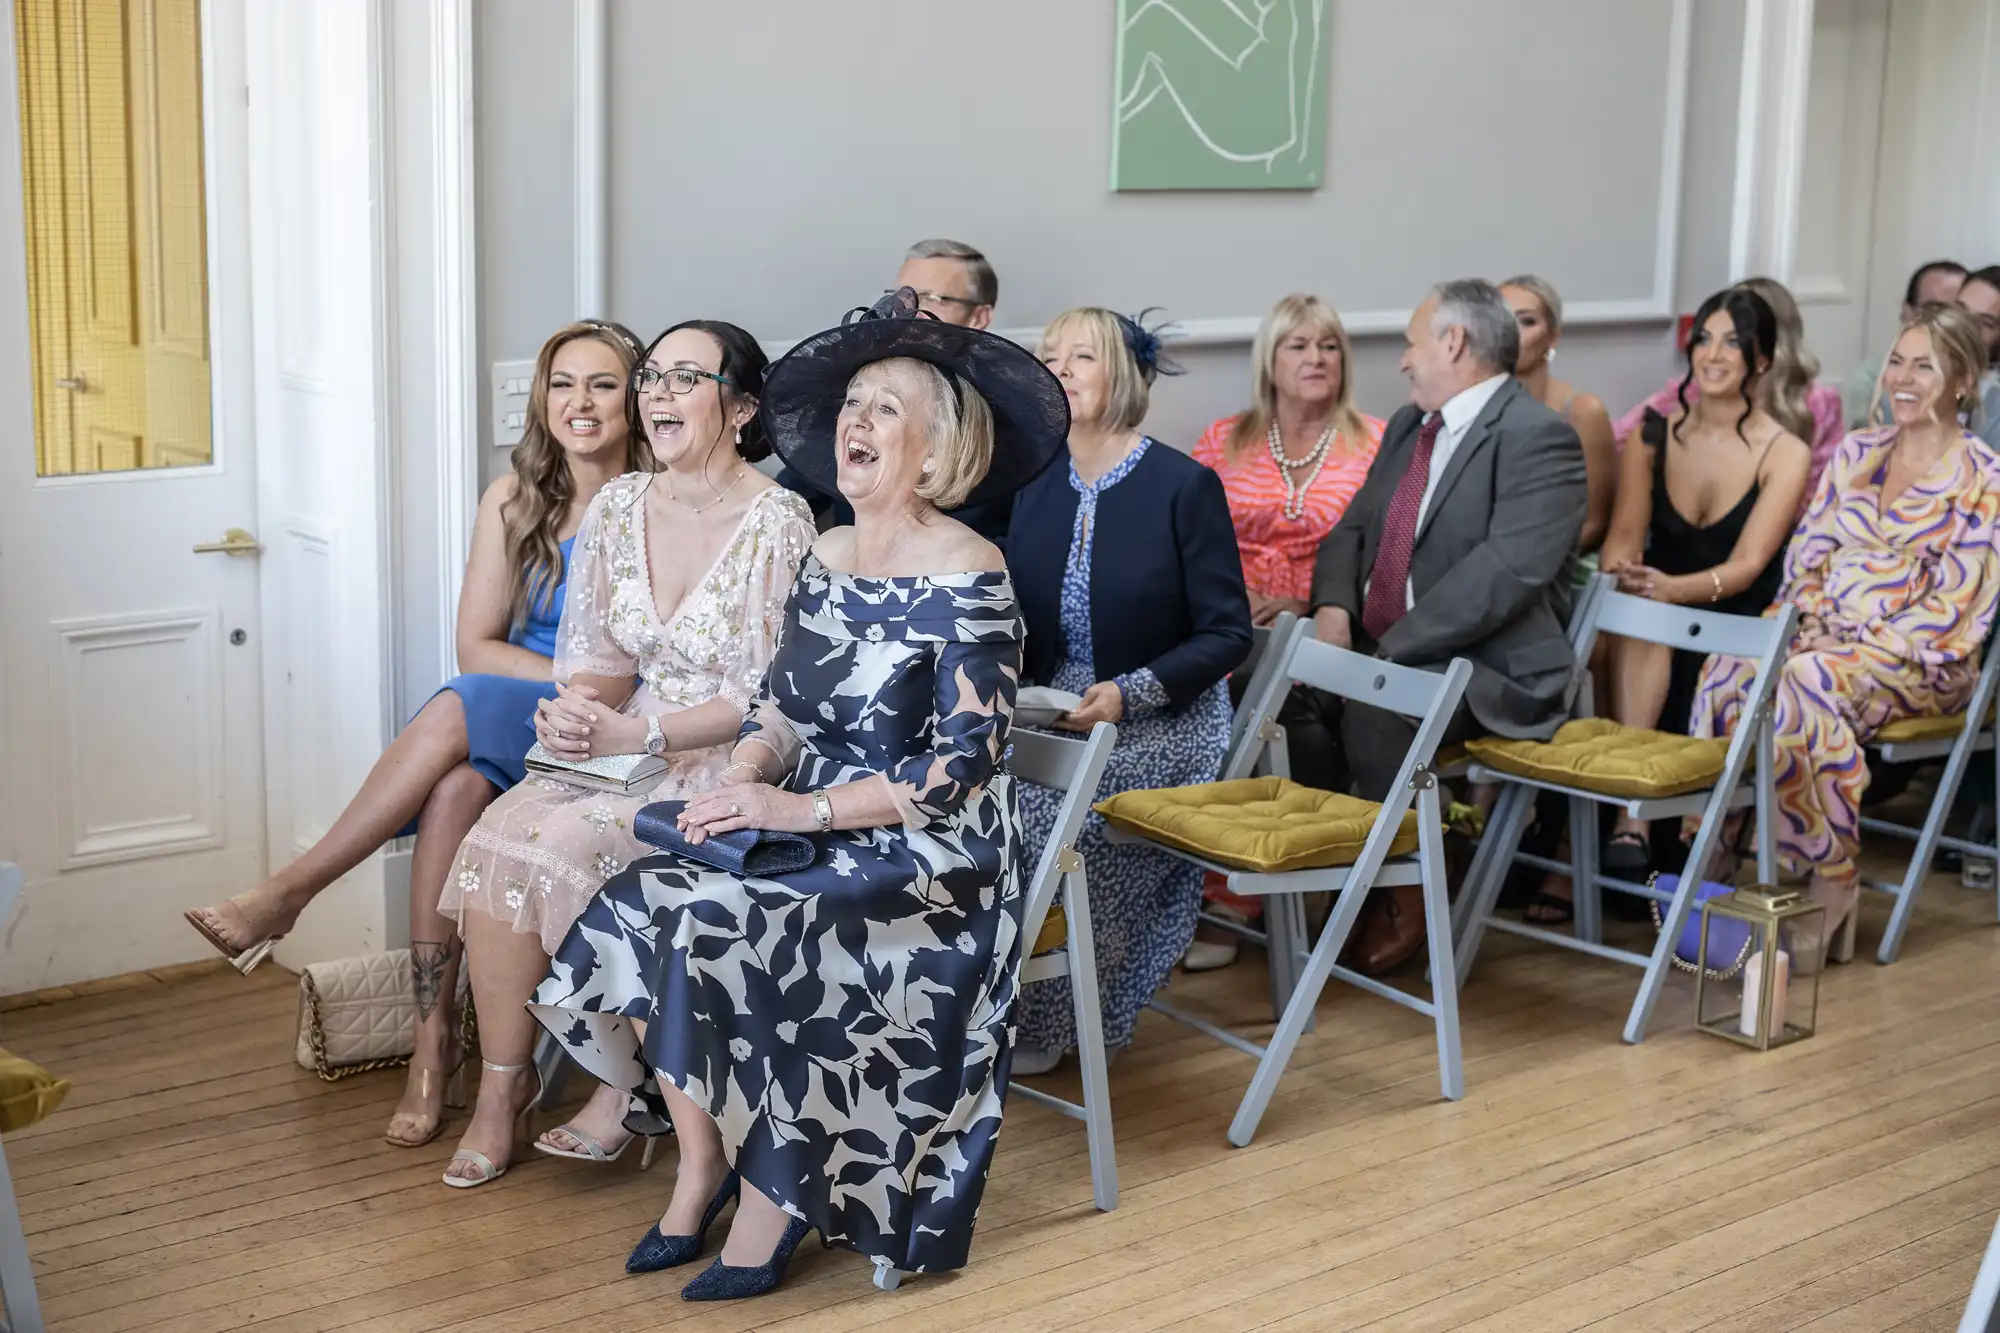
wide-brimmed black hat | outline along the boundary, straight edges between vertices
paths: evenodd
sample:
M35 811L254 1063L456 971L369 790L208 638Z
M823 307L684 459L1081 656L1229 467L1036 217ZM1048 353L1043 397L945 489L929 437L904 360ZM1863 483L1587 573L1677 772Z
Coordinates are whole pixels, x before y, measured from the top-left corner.
M906 287L869 307L852 310L839 326L803 339L767 370L760 402L775 449L791 467L830 496L837 495L836 423L849 381L862 366L889 358L907 357L926 361L963 378L988 402L995 420L995 442L989 470L966 503L990 501L1013 493L1037 477L1066 446L1070 417L1066 395L1059 381L1027 348L987 331L944 323L920 311L916 291Z

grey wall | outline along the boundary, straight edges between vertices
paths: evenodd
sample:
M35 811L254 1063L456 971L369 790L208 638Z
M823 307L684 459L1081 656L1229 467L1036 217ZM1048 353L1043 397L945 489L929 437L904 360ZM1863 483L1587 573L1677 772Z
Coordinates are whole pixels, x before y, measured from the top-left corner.
M1179 318L1254 317L1287 290L1316 290L1346 311L1406 310L1436 278L1539 270L1573 301L1641 300L1651 292L1667 70L1670 0L1396 0L1334 0L1330 7L1328 186L1313 193L1113 194L1107 187L1115 30L1110 0L850 0L721 5L678 0L612 0L612 315L645 332L693 315L730 318L770 339L794 338L880 290L911 239L955 235L983 246L1002 274L1001 326L1033 327L1070 305L1162 306ZM568 174L572 50L567 6L533 0L484 0L478 11L484 361L530 357L547 331L570 316ZM1675 296L1685 310L1725 280L1742 8L1696 0ZM1573 329L1559 372L1621 408L1658 385L1674 361L1669 323ZM1148 427L1185 447L1211 418L1239 409L1250 385L1245 347L1187 350L1188 375L1159 389ZM1397 336L1362 338L1354 372L1362 407L1385 416L1404 400ZM504 451L487 450L488 472L504 466Z

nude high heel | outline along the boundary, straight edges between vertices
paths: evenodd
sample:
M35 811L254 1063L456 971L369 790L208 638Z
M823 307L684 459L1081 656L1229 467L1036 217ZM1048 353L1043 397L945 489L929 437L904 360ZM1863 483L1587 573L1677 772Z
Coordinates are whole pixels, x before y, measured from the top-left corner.
M512 1162L496 1167L489 1157L476 1150L461 1148L454 1151L452 1163L467 1162L476 1168L480 1174L469 1177L460 1177L445 1173L442 1183L451 1188L472 1188L498 1179L510 1169ZM536 1090L514 1119L516 1153L525 1149L531 1137L532 1121L543 1091L538 1069ZM509 1065L497 1064L481 1059L482 1070L488 1073L516 1074L535 1067L532 1063Z
M282 934L265 937L239 949L224 939L203 919L193 909L183 912L184 919L241 974L246 976L269 957L276 943L285 938Z

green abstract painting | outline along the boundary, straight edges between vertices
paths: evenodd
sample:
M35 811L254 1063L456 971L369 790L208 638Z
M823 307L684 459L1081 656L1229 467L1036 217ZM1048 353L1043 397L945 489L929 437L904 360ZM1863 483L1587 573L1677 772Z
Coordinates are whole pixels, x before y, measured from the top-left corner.
M1325 0L1119 0L1111 186L1120 190L1313 189L1323 182L1327 53L1325 42Z

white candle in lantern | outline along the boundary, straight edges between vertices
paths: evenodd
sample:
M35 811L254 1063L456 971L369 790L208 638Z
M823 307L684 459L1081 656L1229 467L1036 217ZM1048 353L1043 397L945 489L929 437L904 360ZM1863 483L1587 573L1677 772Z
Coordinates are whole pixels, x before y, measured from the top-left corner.
M1743 1035L1754 1037L1759 1033L1759 1010L1762 999L1762 976L1763 954L1754 952L1746 961L1743 970L1743 1002L1739 1019L1739 1030ZM1789 969L1789 954L1781 950L1776 953L1776 966L1772 989L1771 1021L1767 1030L1773 1038L1781 1036L1784 1030Z

